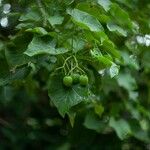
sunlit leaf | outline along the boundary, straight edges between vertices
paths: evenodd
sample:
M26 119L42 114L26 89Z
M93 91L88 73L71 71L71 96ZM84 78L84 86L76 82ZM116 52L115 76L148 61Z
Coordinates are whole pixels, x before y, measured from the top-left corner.
M41 54L45 54L56 55L66 53L68 50L64 48L56 48L54 47L52 42L48 39L50 38L46 39L48 38L42 38L35 36L32 40L30 44L29 44L27 49L24 53L27 55L32 57L32 56Z
M99 32L103 31L103 27L102 26L98 20L89 14L83 11L81 11L77 9L72 9L74 10L68 10L68 14L70 14L77 25L78 25L83 28L88 29L95 32Z
M109 11L111 5L111 1L109 0L98 0L98 4L102 6L105 10L105 11Z

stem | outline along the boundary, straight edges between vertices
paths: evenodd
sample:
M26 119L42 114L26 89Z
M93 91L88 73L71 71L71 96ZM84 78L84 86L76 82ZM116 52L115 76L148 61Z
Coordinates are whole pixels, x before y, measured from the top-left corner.
M64 68L64 66L62 66L57 68L56 67L56 71Z
M65 69L68 69L68 75L72 73L75 69L77 69L81 72L85 74L85 71L80 68L77 60L75 56L73 55L74 56L69 56L64 62L63 66L62 66L58 68L56 68L56 71L60 69L63 69L65 74L66 76L67 74L67 70ZM68 60L72 58L73 57L75 62L75 66L73 68L73 63L71 60L71 71L68 64ZM66 67L65 68L65 66L66 66Z
M65 64L67 69L70 70L68 63L66 62ZM65 67L65 66L64 65L64 67Z
M56 68L56 71L62 69L64 69L65 75L67 74L67 71L65 67L66 66L69 71L69 66L67 62L72 56L70 56L65 60L64 61L64 62L63 66ZM62 58L64 59L64 57Z
M65 61L65 63L69 60L72 56L69 56Z
M85 60L87 61L94 62L89 58L90 59L86 58L85 58L81 56L82 57L77 57L81 60Z
M73 56L74 60L75 60L76 66L75 67L80 71L85 74L85 71L80 68L77 60L75 56Z
M74 50L73 43L73 36L72 39L72 52Z
M72 71L74 70L79 66L76 66L72 68L68 73L68 75L72 73L70 72L74 72Z
M73 57L77 66L78 66L78 62L75 56L73 54Z
M65 67L63 68L64 70L65 75L67 75L67 72Z
M85 74L85 71L83 70L78 66L77 65L77 69L81 71L81 72Z

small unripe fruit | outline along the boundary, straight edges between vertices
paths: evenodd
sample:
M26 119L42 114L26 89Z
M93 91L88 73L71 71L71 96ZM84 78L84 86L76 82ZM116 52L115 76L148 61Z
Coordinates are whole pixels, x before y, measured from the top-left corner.
M81 75L79 79L80 83L80 85L85 86L88 84L88 76L86 75Z
M73 81L73 83L78 83L79 81L80 75L76 73L72 75Z
M63 79L63 84L67 87L71 87L73 82L73 80L71 76L65 76Z

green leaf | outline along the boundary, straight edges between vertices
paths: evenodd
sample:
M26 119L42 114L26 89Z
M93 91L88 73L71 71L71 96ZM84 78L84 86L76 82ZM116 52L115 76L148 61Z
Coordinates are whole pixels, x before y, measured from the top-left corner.
M102 121L101 121L99 117L94 114L94 113L91 112L87 114L85 118L84 125L86 128L97 131L98 132L100 132L104 130L106 126L106 124Z
M50 100L54 103L61 115L63 116L67 113L69 112L70 108L85 100L87 100L86 99L88 95L88 89L87 87L83 87L79 85L73 85L73 86L68 88L63 85L61 74L57 75L52 75L49 80L50 83L49 84L48 88Z
M127 121L123 119L117 120L116 120L112 117L111 116L109 124L110 126L111 127L115 130L118 136L121 140L126 139L130 134L131 136L131 130L130 126Z
M98 48L95 48L91 51L92 61L91 63L92 65L98 72L102 69L109 67L111 67L113 63L111 59L109 57L105 56L103 56L101 52Z
M131 103L127 101L125 101L125 104L127 111L131 113L132 117L133 118L139 120L140 120L141 116L141 115L137 108Z
M137 87L137 85L135 79L128 73L122 73L124 74L120 73L117 77L118 84L122 87L123 87L130 92L131 91L136 89Z
M142 129L142 130L147 131L149 130L149 125L148 120L144 119L140 120L140 125Z
M98 63L102 63L105 67L108 67L112 65L112 61L107 58L108 57L102 56L100 56L98 57L96 62Z
M48 19L49 23L53 26L55 25L59 25L63 23L64 17L56 15L54 16L50 16Z
M18 67L28 63L30 61L31 61L29 57L27 55L23 54L23 51L21 54L21 51L19 52L15 50L15 48L11 49L7 49L6 48L5 53L7 60L8 63L11 68Z
M131 91L129 91L128 89L129 94L129 98L133 100L137 100L138 96L139 96L138 92L134 91L129 90Z
M117 74L118 76L119 70L120 67L117 65L113 63L109 70L110 74L111 79L112 78L116 76Z
M29 67L22 67L24 68L19 68L14 70L14 72L10 72L8 69L6 73L5 71L5 74L1 75L3 74L0 74L0 86L3 86L12 82L12 81L24 79L29 73L31 68Z
M15 28L18 29L23 29L34 28L34 24L33 23L29 23L25 22L26 23L21 23L16 26Z
M89 41L93 42L94 41L97 43L104 42L102 41L108 40L108 38L106 34L104 33L106 32L98 32L94 33L96 32L86 31L84 34L85 38Z
M73 49L73 53L74 51L75 53L83 49L85 45L85 42L82 38L78 37L73 37L73 38L68 40L68 41L70 45L70 49L74 48Z
M121 54L124 61L124 64L129 66L137 70L139 70L140 66L139 67L139 63L136 56L134 55L129 55L128 52L122 51Z
M107 23L107 28L110 30L108 31L115 32L120 35L126 37L127 35L127 31L123 29L119 26L113 23Z
M111 2L110 0L98 0L98 4L102 6L106 12L110 10Z
M114 42L112 42L109 40L104 40L102 44L103 50L111 54L115 57L120 59L121 57L121 56L118 50L117 51L113 43Z
M139 125L139 121L131 119L133 120L129 121L132 131L134 137L144 142L149 143L150 139L148 132L142 129L141 128L140 123Z
M64 3L67 5L69 5L75 1L73 0L64 0Z
M25 49L26 50L29 43L32 37L32 35L28 33L24 33L26 34L19 34L19 35L12 38L10 43L8 43L7 48L5 50L5 54L8 65L12 68L13 68L26 64L30 61L31 61L29 57L24 54Z
M130 29L132 29L132 22L130 18L128 13L124 10L119 7L120 6L115 3L112 3L110 11L111 15L115 18L112 18L114 22L115 19L116 21L119 25L121 25Z
M100 104L96 104L98 103L94 104L94 110L96 114L100 117L102 116L100 115L102 115L104 111L104 107Z
M80 10L88 13L93 16L97 19L102 23L106 23L106 22L110 21L110 17L108 15L104 14L101 8L97 5L92 5L91 7L91 4L87 2L81 2L83 3L79 3L76 8Z
M28 11L28 12L22 15L21 16L19 19L19 21L40 21L41 17L39 16L41 16L39 12L36 10L31 9L29 10Z
M34 37L28 46L27 50L24 53L29 56L31 57L36 55L43 54L57 55L62 54L68 52L68 49L62 48L55 48L53 43L50 38L44 37L40 37L34 36Z
M48 33L44 28L40 27L37 27L33 28L29 28L25 31L35 33L41 35L47 35Z
M91 31L95 32L99 32L103 31L103 28L99 21L91 15L83 11L81 11L77 9L74 9L66 11L69 12L67 13L71 15L76 24L83 28L88 29Z

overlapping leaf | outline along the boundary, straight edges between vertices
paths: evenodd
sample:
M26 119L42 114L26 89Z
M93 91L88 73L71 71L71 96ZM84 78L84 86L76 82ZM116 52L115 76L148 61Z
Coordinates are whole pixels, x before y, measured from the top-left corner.
M55 105L62 116L69 112L70 108L87 99L88 95L88 89L87 87L83 87L79 85L75 85L69 88L65 87L62 82L62 77L59 76L61 75L52 75L49 80L48 90L49 92L49 96L52 101Z
M91 31L95 32L99 32L103 31L103 28L99 21L95 18L89 14L83 11L76 9L71 9L73 10L68 10L68 14L70 14L77 25L78 25L83 28L88 29Z
M28 46L27 50L24 53L29 56L31 57L36 55L43 54L57 55L62 54L68 52L68 49L64 48L55 48L53 44L50 39L34 36L34 37L31 42Z

